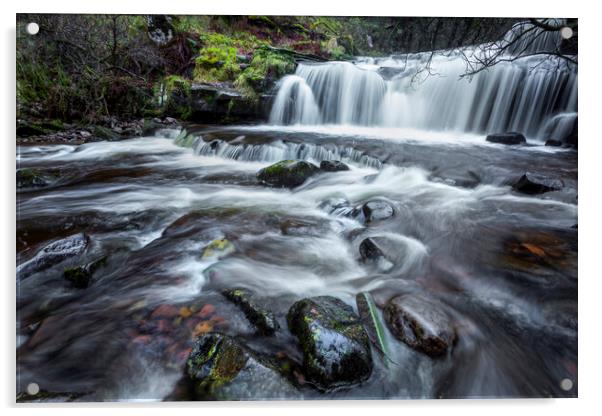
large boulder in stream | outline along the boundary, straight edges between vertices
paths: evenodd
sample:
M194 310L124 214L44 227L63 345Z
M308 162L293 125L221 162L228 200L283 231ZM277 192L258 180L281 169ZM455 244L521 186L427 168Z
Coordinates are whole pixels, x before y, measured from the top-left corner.
M229 300L238 306L244 313L247 319L264 335L271 335L279 329L279 325L274 314L263 306L257 298L256 294L249 290L244 288L235 288L222 291L222 294Z
M442 356L453 347L456 337L455 329L452 321L441 305L414 294L407 294L394 297L387 304L384 310L384 317L390 330L396 338L402 341L412 348L424 353L432 357Z
M368 379L372 371L373 366L368 337L359 319L351 307L339 299L331 296L322 296L300 300L290 308L287 317L288 325L291 332L298 338L303 354L303 367L306 378L315 386L322 390L326 390L355 385Z
M562 189L563 185L562 181L559 180L549 179L539 175L535 175L528 172L524 174L512 185L513 189L519 192L532 195L539 194L552 191L556 191Z
M486 141L494 143L509 145L515 145L522 144L526 143L526 139L524 135L520 133L516 132L507 132L509 133L504 133L490 134L486 137Z
M84 253L89 245L89 237L84 233L79 233L53 242L47 245L37 252L35 256L17 267L17 278L22 279L40 271L44 270L61 262L67 259Z
M188 380L192 385L192 395L194 400L245 400L294 398L299 395L297 389L286 380L268 360L244 346L232 337L212 332L204 335L197 339L186 363L186 373Z
M257 174L257 177L259 181L266 185L276 187L293 188L301 185L310 177L319 172L321 170L315 165L308 162L297 160L283 160L260 170Z

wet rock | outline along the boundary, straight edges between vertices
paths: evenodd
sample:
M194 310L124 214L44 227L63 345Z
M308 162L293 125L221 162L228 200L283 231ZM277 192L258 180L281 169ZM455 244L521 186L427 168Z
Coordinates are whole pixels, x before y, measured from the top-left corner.
M548 139L545 143L545 146L556 147L558 147L562 146L562 142L559 140L552 139Z
M562 181L558 180L549 179L542 176L532 174L527 172L523 175L512 185L513 189L519 192L532 195L559 190L563 187Z
M89 244L89 237L84 233L79 233L53 242L47 245L37 252L33 258L23 263L17 267L17 276L21 279L25 278L34 273L41 271L59 263L66 259L79 255L85 252Z
M49 178L41 172L35 169L26 168L17 170L16 175L16 183L17 189L47 187L50 183Z
M279 329L279 325L274 314L258 302L255 294L249 290L242 288L226 289L222 293L224 296L238 306L244 313L247 319L264 335L271 335Z
M395 264L402 264L405 253L405 250L394 241L386 237L375 236L366 238L360 243L359 250L361 258L364 263L371 263L375 265L383 272L391 271Z
M508 133L489 134L486 138L486 141L494 143L509 145L515 145L527 143L524 135L520 133L514 132L510 132Z
M376 260L381 257L384 257L384 254L380 248L379 248L375 238L365 238L360 244L359 249L362 260L367 261L372 260Z
M383 201L369 201L362 206L362 212L366 223L383 220L390 218L394 215L394 210L392 206L387 202Z
M349 166L339 161L322 161L320 164L320 170L328 172L346 171L349 170Z
M71 268L65 269L64 274L64 278L71 283L72 287L80 289L83 289L88 287L91 281L92 277L96 270L106 264L107 256L93 261L86 264Z
M452 321L445 311L437 304L414 294L395 296L389 301L384 310L384 316L388 326L395 337L411 347L432 357L437 357L443 355L452 348L456 338L455 330Z
M321 296L301 300L295 303L290 309L287 316L288 325L291 332L298 338L303 354L303 367L306 378L319 389L324 390L355 385L368 379L373 368L368 337L358 318L354 313L352 308L339 299L329 296Z
M186 363L186 374L192 388L192 395L195 400L229 400L290 398L298 396L298 392L275 368L272 364L258 354L243 346L233 338L217 333L209 333L198 338Z
M319 168L309 162L293 160L284 160L260 170L257 174L257 178L264 184L269 186L278 187L293 188L301 185L310 177L319 172Z

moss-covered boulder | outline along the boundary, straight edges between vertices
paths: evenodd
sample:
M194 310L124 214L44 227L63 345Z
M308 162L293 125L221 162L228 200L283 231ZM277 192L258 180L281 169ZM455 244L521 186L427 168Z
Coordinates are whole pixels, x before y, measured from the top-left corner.
M279 329L279 325L273 313L264 307L258 300L256 294L247 289L242 288L226 289L222 292L225 297L241 308L248 320L264 335L271 335Z
M258 180L262 183L269 186L278 187L293 188L301 185L310 177L319 172L320 170L317 166L309 162L294 160L283 160L260 170L257 174Z
M456 335L453 322L442 306L435 302L413 294L395 296L387 304L384 311L384 316L389 328L395 337L411 347L432 357L439 357L451 350L456 339Z
M321 390L327 390L355 385L368 379L373 369L373 364L370 351L369 339L361 323L351 307L339 299L331 296L321 296L301 300L295 303L290 309L287 316L288 325L291 332L298 338L303 354L303 367L306 378L314 385Z
M256 353L245 347L232 337L212 332L198 338L190 354L186 364L186 375L191 385L193 400L236 400L281 399L298 397L298 391L276 369L270 362Z

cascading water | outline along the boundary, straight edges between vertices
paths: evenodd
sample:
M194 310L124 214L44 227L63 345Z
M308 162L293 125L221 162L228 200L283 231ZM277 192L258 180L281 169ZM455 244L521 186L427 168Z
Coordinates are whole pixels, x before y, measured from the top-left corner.
M555 50L561 40L558 32L546 32L528 23L519 23L509 31L502 44L507 46L503 61L470 77L461 77L466 71L466 56L477 57L493 53L499 46L480 45L468 51L446 51L432 55L431 52L393 56L384 58L359 58L354 62L333 62L321 64L299 64L295 74L282 79L270 116L270 123L276 125L348 125L478 133L492 133L519 131L533 139L565 139L573 130L577 117L577 66L550 55L540 55L542 51ZM529 30L528 35L521 38L515 37L519 30ZM522 58L513 60L518 54Z

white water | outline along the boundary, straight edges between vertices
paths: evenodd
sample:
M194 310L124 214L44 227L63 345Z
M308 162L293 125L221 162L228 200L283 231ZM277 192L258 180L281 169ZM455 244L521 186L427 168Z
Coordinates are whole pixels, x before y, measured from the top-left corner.
M468 70L461 51L442 51L434 54L429 64L431 53L408 54L381 58L359 58L354 62L332 62L321 64L299 64L295 74L282 79L270 115L270 125L319 126L362 126L395 129L482 134L518 131L534 139L564 139L570 134L577 117L577 69L547 55L531 55L555 48L560 40L558 34L534 30L531 36L511 45L509 51L514 54L529 55L512 62L502 62L469 78L460 76ZM494 53L496 49L483 50L482 45L462 52L473 57ZM517 31L528 24L516 25L506 36L506 42L511 43ZM505 55L502 59L511 59L514 55Z

